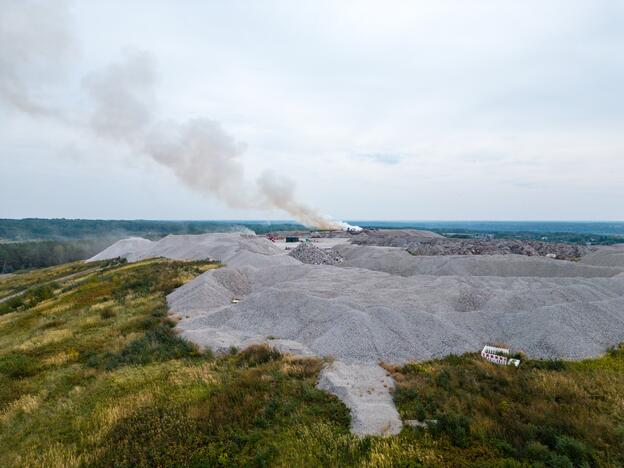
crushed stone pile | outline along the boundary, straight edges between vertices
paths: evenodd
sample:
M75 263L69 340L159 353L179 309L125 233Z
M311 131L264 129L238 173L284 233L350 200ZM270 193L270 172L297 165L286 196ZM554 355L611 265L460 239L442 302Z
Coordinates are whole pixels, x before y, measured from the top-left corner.
M375 247L352 245L338 245L333 248L345 259L340 266L364 268L402 276L425 275L452 276L545 277L610 277L616 275L622 271L619 267L606 267L576 262L557 260L541 257L529 257L520 255L456 256L416 256L412 255L402 248L390 247Z
M581 245L561 243L553 243L538 241L515 240L453 239L440 236L435 237L403 232L396 233L390 231L368 231L353 237L351 242L358 245L396 247L405 249L414 255L427 256L471 255L506 255L545 256L558 259L569 260L576 260L597 249L596 248Z
M157 242L121 241L95 258L125 256L131 261L152 256L187 259L210 258L224 262L226 267L206 272L175 291L168 298L170 309L181 317L178 327L183 332L192 333L195 339L205 330L208 335L216 328L222 335L229 333L246 340L271 336L300 343L302 349L323 356L331 355L349 362L378 362L400 363L413 359L424 359L479 349L486 342L504 342L535 357L580 358L599 354L608 346L624 340L624 268L517 255L465 256L414 256L399 248L340 245L321 255L338 255L345 260L335 265L301 263L266 239L233 233L193 236L169 236ZM600 249L589 258L590 262L613 263L624 251L621 247ZM315 261L319 252L313 246L301 248ZM127 246L139 248L134 252L122 252Z
M440 239L425 241L414 241L405 248L414 255L513 255L536 256L550 256L557 259L570 260L578 259L592 250L590 247L572 244L556 243L550 243L538 241L503 240L491 240Z
M624 269L624 244L619 244L611 246L602 247L587 255L581 258L580 262L584 264L600 266L621 268Z
M231 266L249 266L257 268L263 268L278 264L285 265L298 263L295 259L288 257L285 252L264 237L231 232L229 233L213 233L198 235L169 235L155 242L140 238L133 238L119 241L98 254L86 261L95 261L121 257L133 262L149 258L161 257L179 260L209 260L220 261Z
M306 264L321 265L336 265L342 263L344 260L342 256L334 249L322 249L309 242L304 242L289 253L290 256Z
M242 333L247 337L275 337L299 342L314 354L328 356L350 363L375 363L381 361L395 364L478 350L487 342L502 342L533 357L575 359L598 355L608 347L624 340L624 279L620 275L605 277L529 277L398 275L358 268L300 264L295 266L278 266L265 270L243 270L251 293L237 297L239 302L231 305L227 285L212 270L183 286L168 298L170 308L183 318L177 325L183 334L191 330L194 336L206 332ZM223 292L220 303L213 303L215 290Z
M126 258L149 250L154 244L154 242L150 240L138 237L130 237L132 238L123 239L118 241L86 261L89 262L112 259L115 258Z
M404 248L412 242L420 240L435 239L445 239L443 235L429 231L410 229L364 229L351 237L351 242L355 244L364 245L403 247Z
M339 255L344 261L334 264L306 264L291 256L266 239L235 234L214 234L199 236L171 236L153 243L134 240L113 245L96 258L124 257L131 261L152 256L193 259L209 258L225 262L224 268L209 270L167 296L170 312L179 318L175 329L191 341L217 351L267 342L281 350L297 354L335 357L334 365L323 372L320 386L339 396L352 411L354 432L361 434L388 434L400 429L382 369L377 365L381 361L394 364L477 351L486 343L501 342L532 357L576 359L599 355L608 347L624 341L624 246L596 249L578 262L515 254L414 256L403 248L342 244L321 255ZM304 247L299 255L319 259L317 250Z

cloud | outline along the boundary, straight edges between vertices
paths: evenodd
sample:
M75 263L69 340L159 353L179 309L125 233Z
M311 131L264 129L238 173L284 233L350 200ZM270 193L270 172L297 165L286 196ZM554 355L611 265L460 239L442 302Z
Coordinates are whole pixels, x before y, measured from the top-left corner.
M90 73L82 79L82 85L93 105L88 122L79 122L75 127L79 132L87 128L98 136L114 143L126 145L136 153L147 155L155 162L171 170L178 180L195 191L214 196L234 209L281 209L306 225L322 228L343 228L347 225L322 214L298 200L295 195L295 182L266 172L253 183L246 178L242 155L246 147L225 131L217 120L206 118L196 118L183 122L157 117L155 85L158 77L153 57L145 51L127 52L123 59ZM68 5L63 3L54 8L35 2L16 3L3 1L0 7L9 6L0 24L0 43L10 46L0 48L0 100L20 111L35 117L51 117L63 123L69 123L65 106L61 110L48 107L33 92L39 83L39 77L35 72L40 68L53 68L55 58L69 49L71 35L64 10ZM46 17L43 22L31 18Z
M547 217L580 210L574 217L621 217L624 134L623 115L624 43L622 2L567 0L514 2L485 0L469 3L443 0L429 4L390 1L391 7L378 1L301 3L272 1L254 3L189 1L187 9L176 9L146 0L72 3L25 0L0 0L0 140L4 174L22 174L17 166L57 152L70 132L50 124L50 115L59 113L90 130L75 137L94 154L125 155L131 147L136 163L120 186L133 184L138 177L169 188L172 197L192 206L195 216L262 217L269 202L256 181L266 168L297 181L294 194L305 195L305 204L346 217L488 217ZM228 135L210 150L230 155L216 165L235 175L234 162L244 169L233 195L219 205L211 192L198 189L202 183L224 191L196 162L194 145L204 141L203 133L214 135ZM72 186L59 187L51 178L45 190L72 209ZM526 185L508 183L509 176L557 189L558 196L541 197ZM119 58L119 50L129 44L148 52L128 69L118 70L134 53ZM136 212L153 210L152 200L132 197ZM154 142L170 144L181 163L175 167L169 152L154 149ZM167 173L197 193L209 193L207 198L176 189ZM59 164L58 171L78 171L67 158ZM146 161L156 163L150 176L140 171ZM44 119L31 119L13 112L16 107ZM583 206L583 197L589 192L601 194ZM163 216L178 216L178 210L163 207ZM88 167L82 166L82 178L93 177ZM282 216L278 210L269 210L265 216ZM111 82L111 76L122 74L125 79ZM70 86L59 85L65 73ZM228 206L251 206L234 212ZM77 82L85 73L84 88ZM426 202L404 204L406 199ZM32 183L21 175L25 187Z
M64 0L52 2L29 0L0 0L0 104L4 102L20 111L37 116L51 116L60 117L60 112L39 96L47 84L57 78L63 64L73 53L72 37L68 27L69 22L67 4Z

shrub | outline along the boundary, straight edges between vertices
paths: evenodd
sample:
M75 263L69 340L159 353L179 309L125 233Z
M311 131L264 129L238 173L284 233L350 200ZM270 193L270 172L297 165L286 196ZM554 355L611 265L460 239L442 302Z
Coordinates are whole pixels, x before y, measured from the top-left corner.
M160 324L157 328L147 331L144 336L133 341L127 345L118 353L107 355L105 367L109 370L126 365L142 365L154 362L159 362L187 357L194 357L200 355L196 346L180 337L169 327L164 324Z
M534 360L527 363L528 367L535 369L547 370L556 371L562 371L566 369L567 365L565 361L557 359L553 359L549 360Z
M14 352L0 357L0 372L11 378L21 378L34 376L39 372L40 366L37 360L22 353Z
M108 307L103 309L100 311L100 317L104 320L112 318L116 316L116 313L112 308Z
M19 295L0 303L0 316L5 314L10 313L18 309L24 305L24 299L22 295Z
M436 375L435 380L436 385L446 390L450 390L450 374L444 369L443 369Z
M461 448L467 448L470 444L469 436L470 434L470 419L466 416L453 413L446 413L437 417L437 424L432 425L432 431L434 435L446 434L454 445Z
M50 299L54 297L54 290L60 287L55 282L50 284L44 285L36 288L31 292L31 296L39 302Z
M555 447L556 451L570 459L575 466L589 466L589 462L591 461L591 452L583 443L569 436L558 436Z
M41 325L40 328L45 330L46 329L55 328L65 324L65 320L57 319L52 318Z
M251 346L242 351L238 356L237 362L239 366L255 367L281 358L281 353L276 349L265 344L259 345Z
M537 441L530 441L526 446L524 450L524 457L532 461L545 461L550 457L551 453L550 449L545 445Z
M608 355L615 358L622 357L624 357L624 343L620 343L622 344L608 348Z

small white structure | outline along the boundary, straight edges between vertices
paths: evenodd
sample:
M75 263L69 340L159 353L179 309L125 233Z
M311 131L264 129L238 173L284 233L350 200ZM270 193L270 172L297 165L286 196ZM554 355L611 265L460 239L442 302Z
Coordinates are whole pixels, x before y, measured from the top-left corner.
M520 360L513 358L509 358L510 350L506 348L501 348L488 345L485 345L481 352L481 356L487 360L493 363L501 365L513 365L518 367L520 363Z

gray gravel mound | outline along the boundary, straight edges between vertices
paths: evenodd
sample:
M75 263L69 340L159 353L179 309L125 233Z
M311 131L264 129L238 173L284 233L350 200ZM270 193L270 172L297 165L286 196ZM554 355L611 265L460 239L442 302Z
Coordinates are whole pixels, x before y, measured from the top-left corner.
M506 239L495 240L477 239L458 239L446 238L440 235L424 235L424 231L404 231L382 230L380 231L366 231L352 238L352 243L359 245L394 247L399 247L407 250L414 255L431 256L472 255L510 255L543 256L566 260L575 260L595 250L595 247L565 243L553 243L537 241Z
M333 249L322 249L308 242L304 242L289 253L290 256L305 264L322 265L334 265L342 263L344 259L338 252Z
M130 237L132 238L123 239L118 241L93 257L87 260L87 262L106 260L120 257L126 259L131 256L137 255L148 250L153 246L154 242L150 241L150 240L138 237Z
M288 257L285 253L266 238L238 233L211 233L199 235L171 235L154 242L139 238L133 238L119 241L87 261L93 261L121 257L125 258L130 262L138 261L149 258L161 257L179 260L215 260L234 266L249 266L257 268L263 268L275 265L282 265L297 264L296 260Z
M347 362L385 362L397 363L477 350L488 342L504 342L535 357L580 358L599 354L607 347L624 340L624 277L607 278L439 276L419 275L404 277L366 269L329 266L297 265L273 267L269 270L247 270L247 277L252 291L236 304L226 304L225 298L218 309L205 307L205 300L180 302L173 295L168 298L171 309L184 315L188 309L196 312L203 307L204 313L194 313L178 325L182 330L221 329L237 330L253 335L270 335L299 342L316 354L333 356ZM185 286L190 289L193 282L222 285L211 270Z
M459 256L414 256L402 248L382 247L372 247L352 245L340 245L333 248L344 258L342 266L360 267L402 276L424 275L447 276L489 276L512 277L613 277L624 270L619 268L597 266L566 261L559 261L548 258L517 255Z
M417 241L422 241L432 239L446 239L441 235L430 231L410 229L380 229L372 230L365 229L351 237L351 241L356 244L363 245L390 246L405 247L411 243Z
M224 261L227 267L207 272L173 292L168 298L171 310L182 317L178 328L199 337L202 329L238 334L246 339L269 336L300 343L302 347L320 355L332 355L349 362L376 362L380 360L396 363L477 350L486 342L504 342L535 357L581 358L598 354L608 346L624 340L624 267L595 265L591 262L616 264L624 250L621 246L600 249L583 262L572 262L518 255L466 256L414 256L399 248L340 245L326 252L309 245L298 249L315 260L318 256L339 255L344 259L338 266L303 264L264 238L229 233L194 236L169 236L157 242L134 239L119 242L97 257L125 256L131 260L157 256L187 259L210 258Z
M580 262L586 264L591 265L624 268L624 244L617 244L619 245L600 247L594 252L587 255L581 258Z

